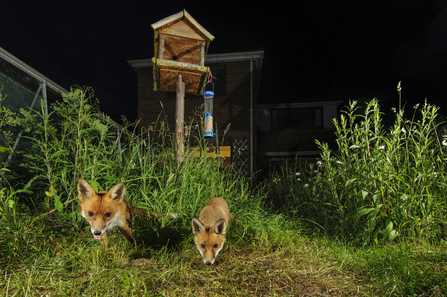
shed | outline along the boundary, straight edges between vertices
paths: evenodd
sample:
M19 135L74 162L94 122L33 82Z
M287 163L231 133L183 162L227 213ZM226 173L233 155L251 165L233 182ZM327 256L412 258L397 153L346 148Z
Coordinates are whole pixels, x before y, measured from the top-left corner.
M154 30L154 50L155 56L152 58L154 75L154 90L176 92L177 75L182 74L182 79L185 84L185 93L201 95L210 69L203 64L210 42L215 38L205 29L185 10L165 18L151 25Z

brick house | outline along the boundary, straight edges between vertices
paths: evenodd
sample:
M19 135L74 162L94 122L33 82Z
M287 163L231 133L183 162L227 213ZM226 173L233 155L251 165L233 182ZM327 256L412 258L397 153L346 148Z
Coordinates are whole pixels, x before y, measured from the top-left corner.
M258 165L271 168L277 165L281 165L285 162L314 163L320 155L321 151L315 143L315 139L327 143L334 153L338 153L335 138L335 127L332 121L337 118L339 106L344 101L338 100L320 101L293 103L263 104L257 104L256 117L259 128L257 135L257 142L258 148L257 155Z
M228 124L232 125L224 139L223 146L230 146L241 155L246 168L246 174L252 173L254 169L254 152L256 148L255 127L255 112L263 60L264 50L217 54L208 54L204 65L210 67L213 76L214 90L214 95L213 111L214 123L217 127L220 140ZM136 71L138 82L138 117L141 121L140 126L147 127L156 121L162 110L167 116L167 120L172 132L175 122L175 92L153 91L153 65L151 59L141 59L137 60L128 60L129 65ZM185 120L192 116L204 102L204 97L195 95L185 94ZM232 153L234 166L235 158L234 152Z

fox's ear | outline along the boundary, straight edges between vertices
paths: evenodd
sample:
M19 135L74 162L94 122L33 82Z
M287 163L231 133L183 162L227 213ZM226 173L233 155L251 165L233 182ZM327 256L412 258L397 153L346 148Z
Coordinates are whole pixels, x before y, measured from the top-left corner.
M215 223L213 228L216 234L220 234L225 235L226 231L226 223L224 219L222 218Z
M192 227L194 235L198 235L202 234L204 227L203 225L198 219L194 218L192 220Z
M79 179L77 186L78 190L79 198L82 202L82 200L91 198L95 193L94 189L91 187L87 181L83 179Z
M117 198L121 200L124 198L125 194L125 184L122 182L120 182L111 189L108 194L113 199L117 199Z

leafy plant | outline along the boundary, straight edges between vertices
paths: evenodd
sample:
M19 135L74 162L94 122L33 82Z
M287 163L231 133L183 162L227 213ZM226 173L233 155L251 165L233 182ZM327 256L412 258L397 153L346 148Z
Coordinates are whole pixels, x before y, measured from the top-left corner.
M12 139L12 132L7 128L17 125L17 121L15 115L16 114L4 106L2 106L2 101L5 101L6 95L3 97L2 93L3 85L0 89L0 129L1 133L0 134L0 154L9 153L11 149Z
M364 245L375 244L392 241L401 236L419 239L442 240L446 235L443 229L446 213L446 186L445 179L447 151L447 141L439 136L443 126L437 119L438 107L426 103L414 106L415 112L411 119L404 118L403 109L395 113L396 119L394 125L387 129L382 123L383 114L380 110L378 100L374 99L365 105L367 106L362 114L356 101L351 101L339 119L334 119L338 148L338 153L334 154L326 143L315 140L322 152L320 160L314 165L301 168L284 167L284 172L272 177L269 184L271 200L275 207L282 205L282 209L289 213L293 210L292 217L300 219L325 233Z

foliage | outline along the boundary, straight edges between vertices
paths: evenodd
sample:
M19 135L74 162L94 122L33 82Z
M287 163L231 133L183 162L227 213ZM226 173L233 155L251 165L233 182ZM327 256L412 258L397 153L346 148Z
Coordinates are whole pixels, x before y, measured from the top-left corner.
M372 247L360 249L354 249L348 246L343 246L341 249L337 248L332 252L339 250L339 260L346 270L362 271L364 281L375 288L374 296L444 296L447 292L447 264L445 256L445 245L435 245L425 242L417 244L413 244L406 242L402 242L397 244L389 244L379 247Z
M11 149L12 135L11 131L7 128L12 126L16 126L17 122L14 112L11 111L2 105L2 101L5 101L6 96L3 97L2 92L3 86L0 90L0 144L3 146L0 146L0 154L5 153L9 153Z
M362 115L355 101L351 102L338 121L334 119L339 153L333 154L327 144L315 141L322 150L321 159L314 165L307 168L285 167L281 173L274 176L269 185L270 191L269 200L278 208L293 212L293 216L309 222L327 234L364 245L375 244L392 241L398 237L433 240L445 240L446 198L446 190L447 134L440 139L441 123L436 121L438 108L425 102L422 106L416 105L412 120L404 119L402 110L397 112L394 126L387 130L382 125L382 113L379 108L378 101L374 99L368 103Z
M270 180L252 188L230 168L223 170L220 161L194 156L188 144L202 145L199 120L189 118L185 160L180 167L176 162L173 149L174 139L162 113L157 121L139 134L137 124L124 120L124 127L115 124L99 112L91 89L76 88L63 95L63 101L51 105L49 115L43 110L22 110L20 122L31 145L23 154L23 166L32 176L12 186L5 179L0 186L0 241L1 295L205 295L282 295L313 294L337 296L356 295L447 295L447 270L445 260L445 170L447 137L436 119L438 108L425 103L410 120L404 119L402 111L396 112L396 123L389 131L382 127L378 101L372 100L361 115L355 102L351 102L341 118L336 122L339 154L333 154L326 144L317 142L322 150L321 160L313 164L286 166L273 173ZM98 242L93 240L87 224L79 217L76 183L79 178L85 178L97 190L107 190L120 181L125 182L127 197L131 204L148 211L149 216L134 225L134 233L139 245L138 250L131 250L123 235L111 236L107 250ZM191 218L198 216L201 208L214 196L226 198L234 218L230 224L224 249L213 266L205 266L192 240ZM305 231L315 231L318 236L306 237Z
M252 197L245 186L245 181L232 173L230 168L224 172L221 168L221 161L204 157L197 157L187 145L185 149L185 159L180 167L175 161L173 147L173 139L163 115L141 134L137 134L138 127L137 123L130 123L124 118L124 127L117 125L98 112L98 105L95 101L93 91L88 88L74 88L67 94L62 94L62 101L51 104L50 112L46 115L42 101L40 111L22 109L20 122L25 132L24 137L30 141L30 146L23 154L24 161L21 166L27 169L32 177L23 187L29 193L33 193L28 203L35 206L37 213L47 212L53 208L57 210L61 220L70 220L76 228L83 222L78 213L77 189L76 185L78 178L85 178L97 191L110 189L119 182L125 182L127 198L133 206L147 210L152 221L150 226L146 226L159 236L162 230L168 230L172 224L182 230L190 230L190 219L195 216L211 197L218 196L227 199L231 207L236 209L235 214L242 217L251 215L237 210L239 206L255 209L255 216L261 204L261 198ZM188 122L189 126L197 126L192 117ZM193 140L194 135L190 132L188 140ZM195 131L194 127L189 127L188 131Z

